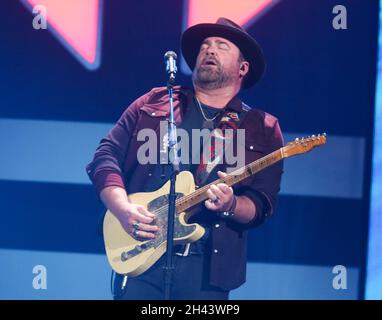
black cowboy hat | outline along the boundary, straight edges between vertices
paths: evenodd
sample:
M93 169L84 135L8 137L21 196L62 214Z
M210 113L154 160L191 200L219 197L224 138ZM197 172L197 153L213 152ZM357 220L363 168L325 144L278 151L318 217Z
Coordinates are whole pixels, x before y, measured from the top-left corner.
M187 29L182 35L181 44L182 53L189 67L193 70L195 66L200 47L205 38L210 37L222 37L234 43L240 50L245 59L249 62L249 70L247 75L244 80L242 88L246 89L254 85L261 77L265 69L265 59L261 48L254 38L249 35L245 30L231 20L224 18L219 18L216 23L204 23L195 25Z

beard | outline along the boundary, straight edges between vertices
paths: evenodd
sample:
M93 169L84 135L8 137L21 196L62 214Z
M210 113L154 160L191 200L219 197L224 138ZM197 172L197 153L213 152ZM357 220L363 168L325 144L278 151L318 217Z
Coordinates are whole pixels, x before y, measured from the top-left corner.
M194 68L193 72L192 77L194 84L201 88L208 89L216 89L220 88L225 87L235 82L234 73L223 69L220 64L214 65L203 65L203 64Z

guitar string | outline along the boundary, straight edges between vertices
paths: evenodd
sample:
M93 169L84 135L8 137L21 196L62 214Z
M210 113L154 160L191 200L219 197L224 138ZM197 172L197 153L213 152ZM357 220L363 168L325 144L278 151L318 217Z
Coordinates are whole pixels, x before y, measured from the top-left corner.
M258 165L263 166L264 164L271 165L285 158L283 151L283 146L273 152L261 158L256 160L238 170L244 170L243 174L249 176L259 171L253 172L252 167ZM199 193L199 195L203 194L212 184L218 183L224 181L224 178L220 178L204 186L188 195L182 197L176 200L176 206L196 196L195 193ZM168 203L166 205L157 209L152 212L157 214L161 208L168 208ZM235 170L231 175L231 177L235 177L234 172L235 174ZM267 161L272 160L273 163L269 164ZM247 175L248 170L252 174ZM276 159L272 158L276 156ZM262 169L264 168L259 168Z
M265 156L261 158L256 160L249 164L239 169L240 170L245 170L246 173L248 170L252 172L252 168L249 167L259 165L261 166L265 163L269 165L268 160L274 160L276 159L271 159L275 156L277 160L270 164L271 165L285 158L283 151L283 147L280 148ZM206 191L204 190L207 189L213 184L218 183L222 181L222 179L218 179L208 184L207 185L202 187L194 192L188 195L184 196L179 199L176 200L176 202L185 201L195 196L191 195L194 194L196 191L200 193L198 194L202 194ZM303 142L301 139L300 143ZM235 172L234 170L233 175ZM257 170L255 173L258 172Z
M269 160L270 160L271 156L277 155L275 153L280 150L276 150L276 151L271 153L266 156L251 163L241 168L240 170L245 170L244 174L245 172L246 174L249 170L250 166L259 163L262 165ZM196 191L200 193L198 194L202 194L213 184L219 183L223 181L222 179L218 179L204 186ZM188 200L193 197L195 197L195 195L190 194L185 196L184 196L176 200L177 204L182 201L182 202ZM232 177L236 177L233 175L229 176ZM157 210L160 209L159 207ZM153 213L156 212L155 210ZM168 206L167 203L166 206Z
M244 171L243 174L248 176L250 175L247 175L248 171L253 171L251 167L257 164L261 164L262 165L269 160L274 156L276 156L279 149L275 151L260 159L256 160L249 164L239 169L240 171ZM220 178L196 190L198 192L203 194L202 190L205 191L213 184L219 183L223 181L224 181L225 178ZM193 197L191 193L177 200L178 201L182 200L182 201ZM238 176L234 176L235 172L235 171L229 175L228 174L228 178L232 177L233 179Z

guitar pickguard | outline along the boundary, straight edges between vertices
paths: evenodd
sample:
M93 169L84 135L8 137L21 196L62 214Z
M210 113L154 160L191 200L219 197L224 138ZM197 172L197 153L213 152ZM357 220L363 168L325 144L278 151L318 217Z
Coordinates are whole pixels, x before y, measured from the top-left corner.
M167 240L167 224L169 195L167 193L166 195L162 195L150 201L147 206L148 211L155 213L156 217L152 223L153 224L158 226L159 230L156 234L156 238L151 240L146 241L136 245L135 248L121 254L122 261L125 261L133 257L150 248L156 248L160 245ZM186 237L195 231L196 225L186 225L182 224L179 220L178 213L176 213L174 221L174 240L181 238ZM176 198L178 199L183 196L183 193L176 192Z

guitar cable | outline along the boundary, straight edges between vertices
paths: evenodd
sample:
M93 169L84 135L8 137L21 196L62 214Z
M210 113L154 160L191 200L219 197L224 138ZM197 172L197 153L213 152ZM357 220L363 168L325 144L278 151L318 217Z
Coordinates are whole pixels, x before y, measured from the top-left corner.
M111 293L114 298L116 297L114 290L114 277L115 273L113 269L111 272L110 287Z
M112 269L110 283L110 288L112 295L115 298L113 299L118 298L122 296L124 292L126 286L127 280L127 275L123 275L123 278L120 289L119 288L118 292L115 292L115 287L114 285L116 276L117 276L115 271L113 270Z

